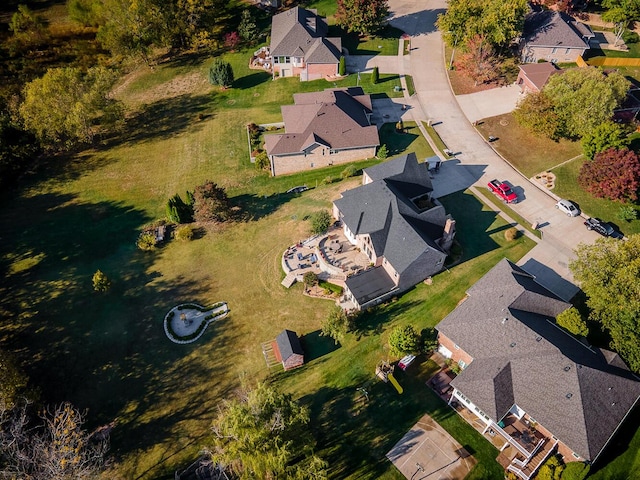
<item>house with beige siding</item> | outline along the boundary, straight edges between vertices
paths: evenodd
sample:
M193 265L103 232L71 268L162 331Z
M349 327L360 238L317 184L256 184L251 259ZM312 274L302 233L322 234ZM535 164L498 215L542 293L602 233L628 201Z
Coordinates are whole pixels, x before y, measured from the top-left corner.
M304 81L338 76L339 61L342 54L342 46L340 37L327 38L328 27L326 21L317 14L317 10L295 7L272 17L270 52L272 63L273 75L283 77L297 76Z
M374 157L380 143L377 127L371 123L372 105L370 95L365 94L361 87L353 87L345 89L329 89L319 92L294 94L294 105L286 105L281 108L286 133L265 135L265 149L269 158L271 172L273 176L346 163Z
M590 346L561 329L554 320L557 316L571 306L536 282L534 277L504 258L468 290L465 298L436 326L440 353L459 365L461 372L450 382L453 390L449 403L457 408L466 408L490 436L500 435L505 441L497 459L507 471L524 480L531 478L546 458L555 453L561 454L565 462L580 461L593 463L598 459L636 404L640 395L640 380L631 373L618 355L610 351Z
M428 277L441 271L455 235L455 222L431 196L432 186L426 163L419 163L414 152L366 169L363 174L363 185L345 192L333 203L333 216L342 223L344 234L350 243L358 247L370 260L371 268L346 278L345 301L351 303L355 309L365 309L406 291Z
M520 54L522 63L535 63L541 60L554 63L567 63L574 62L590 48L590 42L595 36L589 26L578 21L565 13L551 10L544 10L538 8L530 12L525 18L523 33L520 43Z

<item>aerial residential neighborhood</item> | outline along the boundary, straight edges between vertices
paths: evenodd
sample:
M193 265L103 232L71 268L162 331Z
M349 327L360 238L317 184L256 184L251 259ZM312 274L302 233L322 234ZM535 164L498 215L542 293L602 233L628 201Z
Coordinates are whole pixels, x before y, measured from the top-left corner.
M15 479L417 479L602 480L640 477L640 281L640 0L569 1L389 0L234 0L230 1L8 0L0 8L0 184L0 477Z

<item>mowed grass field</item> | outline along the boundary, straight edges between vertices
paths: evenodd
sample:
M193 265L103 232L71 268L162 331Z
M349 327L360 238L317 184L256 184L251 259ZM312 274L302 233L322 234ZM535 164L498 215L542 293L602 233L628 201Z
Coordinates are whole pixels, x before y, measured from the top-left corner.
M268 79L252 88L250 96L241 88L221 92L201 80L206 65L178 65L135 72L116 92L129 108L127 127L95 148L68 158L54 158L31 175L20 188L3 198L0 214L0 310L4 319L1 332L4 348L17 351L34 385L39 387L45 402L71 401L81 409L88 409L89 428L115 420L111 447L117 466L112 478L172 478L174 470L188 465L207 444L210 421L222 399L232 394L244 377L251 382L269 377L259 344L274 338L285 326L303 335L317 333L332 303L303 296L298 285L287 291L281 285L280 253L291 244L309 235L307 216L320 208L327 208L340 191L358 185L360 177L322 186L325 177L339 178L342 166L273 179L249 163L244 124L250 121L268 122L278 119L279 103L290 102L297 87L322 89L333 85L321 82L311 85ZM154 252L137 251L135 241L142 225L163 217L165 201L175 193L183 193L208 179L225 186L234 201L247 214L244 220L218 227L206 226L198 239L188 243L171 242ZM174 345L165 338L161 320L173 304L192 300L205 305L226 300L231 308L231 316L209 328L203 339L192 345ZM110 291L101 295L92 290L91 276L99 268L114 282ZM427 144L420 135L407 135L404 151L425 150ZM298 196L281 193L301 183L319 187ZM340 349L334 363L352 357L347 349ZM321 385L311 383L302 396L314 394ZM236 71L240 83L254 72ZM347 379L359 376L344 370ZM377 161L359 162L362 168Z
M205 79L209 61L186 61L135 71L115 90L130 110L126 128L91 151L51 160L3 198L0 213L0 338L5 349L16 351L45 402L70 401L88 413L88 429L115 420L111 446L115 462L110 479L172 479L175 471L186 467L208 445L209 425L222 401L235 393L241 383L268 379L310 407L318 453L329 462L330 478L402 478L383 455L427 411L480 460L470 479L502 478L496 450L424 386L432 367L423 358L397 378L406 390L402 396L373 377L377 361L388 358L387 333L396 325L413 324L418 330L436 325L459 301L470 286L504 256L516 262L534 245L525 236L511 243L504 240L505 221L466 191L441 199L456 220L462 255L460 263L433 278L433 285L420 284L400 298L364 315L339 348L318 333L332 303L303 296L299 285L284 290L279 256L289 245L309 235L308 215L331 204L341 191L359 185L360 176L323 186L325 177L339 178L344 165L276 179L256 170L248 158L245 123L278 121L280 104L292 102L292 93L334 86L323 81L304 84L286 78L274 81L241 65L247 59L240 53L228 56L236 73L236 87L225 91L210 87ZM137 251L135 241L142 225L163 217L166 199L210 179L226 187L232 199L246 214L243 219L221 226L202 226L198 239L185 243L171 241L154 252ZM171 307L187 300L207 304L226 300L232 314L211 326L197 343L177 346L164 337L162 318ZM285 327L302 335L308 364L290 373L267 369L259 344L274 338ZM428 155L427 143L415 130L401 138L382 132L395 154L413 151ZM93 292L90 279L98 267L114 281L109 293ZM299 196L282 193L300 183L315 187ZM362 83L368 92L384 94L383 86ZM364 402L356 388L367 386L370 401ZM368 160L357 164L363 168L378 161Z

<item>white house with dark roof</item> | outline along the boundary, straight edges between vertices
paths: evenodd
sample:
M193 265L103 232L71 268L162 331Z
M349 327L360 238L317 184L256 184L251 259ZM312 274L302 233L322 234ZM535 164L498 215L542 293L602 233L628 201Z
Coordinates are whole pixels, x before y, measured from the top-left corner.
M589 26L577 21L572 17L564 13L550 10L534 10L525 17L523 33L520 44L521 54L521 62L526 63L535 63L541 60L556 63L563 63L574 62L590 48L590 40L595 37Z
M327 38L328 26L324 19L317 14L317 10L295 7L272 17L270 52L273 64L273 75L284 77L299 76L301 80L305 81L337 76L340 58L342 53L341 38Z
M366 169L363 174L363 185L345 192L333 205L333 216L342 222L344 233L349 241L361 249L371 261L372 268L346 279L345 297L358 309L363 309L377 304L392 296L402 293L426 278L441 271L455 235L455 222L446 213L443 206L436 204L431 197L432 187L426 164L419 164L414 152Z
M281 107L285 130L283 134L265 134L265 149L269 157L271 172L273 176L349 162L375 157L376 148L380 144L377 127L371 123L372 105L370 95L366 95L361 87L351 87L346 89L328 89L320 92L302 93L294 94L294 105L286 105Z
M463 370L451 383L453 390L450 402L468 408L485 426L484 431L503 436L507 440L497 459L505 468L525 480L532 477L541 463L552 453L559 452L566 461L596 461L640 397L640 382L615 353L587 346L555 325L555 316L571 306L537 283L534 277L504 258L468 290L466 298L436 326L440 353L458 363Z

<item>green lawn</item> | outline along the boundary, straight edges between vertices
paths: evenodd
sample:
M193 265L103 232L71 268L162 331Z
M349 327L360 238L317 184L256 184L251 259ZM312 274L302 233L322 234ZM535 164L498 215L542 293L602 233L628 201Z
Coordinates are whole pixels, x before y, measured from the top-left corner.
M404 133L398 133L396 130L396 124L392 123L384 124L380 130L381 144L386 144L389 152L389 156L396 156L404 152L415 152L419 161L423 161L427 158L435 155L429 144L420 132L419 128L415 122L404 122Z
M520 126L510 113L485 119L476 126L485 139L491 136L499 138L491 145L516 168L528 177L549 169L565 161L582 154L581 143L562 140L555 142L546 138L536 136Z

